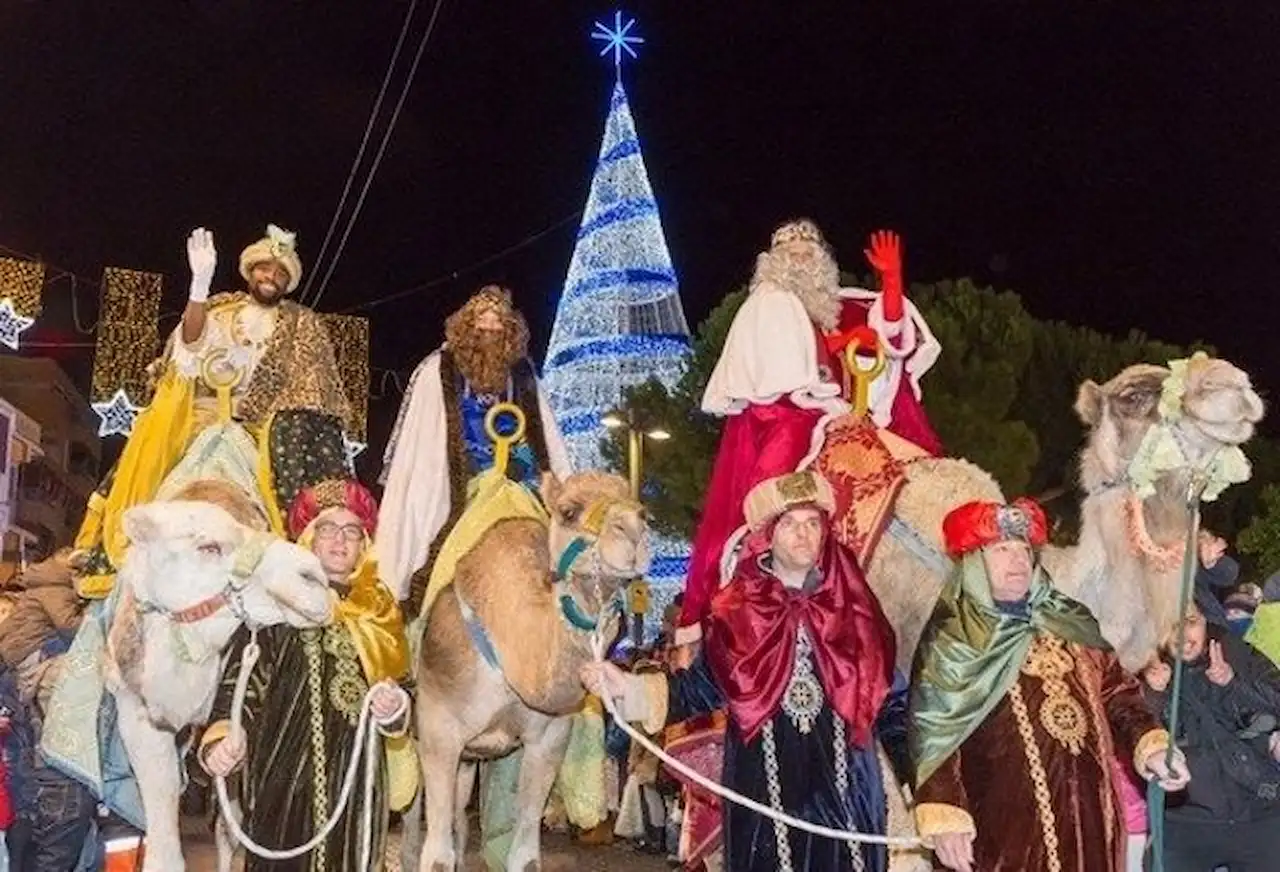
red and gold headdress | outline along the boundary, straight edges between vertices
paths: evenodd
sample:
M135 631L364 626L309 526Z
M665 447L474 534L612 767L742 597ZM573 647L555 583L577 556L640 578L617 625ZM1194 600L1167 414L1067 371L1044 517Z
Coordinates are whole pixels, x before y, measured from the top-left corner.
M1001 541L1020 540L1037 549L1046 543L1048 532L1046 516L1039 504L1028 498L1020 498L1009 504L980 501L969 502L951 511L942 522L943 537L947 553L956 558Z
M378 505L371 492L358 481L351 479L328 479L300 491L288 510L288 525L290 536L296 540L308 526L327 510L338 508L346 508L358 517L367 534L372 538L377 526Z

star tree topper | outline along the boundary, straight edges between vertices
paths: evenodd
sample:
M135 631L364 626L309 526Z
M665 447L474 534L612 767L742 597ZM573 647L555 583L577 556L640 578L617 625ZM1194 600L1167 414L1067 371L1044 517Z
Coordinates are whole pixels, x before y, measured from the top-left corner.
M91 403L93 410L100 418L98 434L101 438L117 434L127 436L131 433L136 417L142 409L131 401L125 390L121 387L108 401Z
M636 22L635 18L630 18L624 23L621 11L616 11L612 29L601 22L595 22L591 38L605 43L598 56L603 56L612 51L614 55L615 68L620 70L623 51L633 59L638 57L633 45L643 44L645 40L630 33Z
M0 343L15 351L19 349L19 335L33 325L35 319L18 314L10 297L0 298Z

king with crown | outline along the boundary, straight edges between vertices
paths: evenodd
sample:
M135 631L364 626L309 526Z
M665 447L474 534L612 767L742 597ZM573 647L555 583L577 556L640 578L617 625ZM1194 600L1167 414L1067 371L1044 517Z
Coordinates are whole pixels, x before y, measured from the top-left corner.
M855 431L889 467L896 459L941 454L941 446L921 403L920 381L942 350L920 313L904 294L901 241L896 234L884 230L873 234L864 255L879 274L881 289L843 288L830 246L814 221L800 218L783 224L773 233L769 250L759 254L746 299L736 315L702 400L702 411L726 419L694 542L677 639L680 644L697 641L733 537L744 528L743 499L760 482L814 464L836 484L840 515L848 509L848 492L819 456L835 424L864 416L872 426ZM860 560L866 556L861 547L853 549Z

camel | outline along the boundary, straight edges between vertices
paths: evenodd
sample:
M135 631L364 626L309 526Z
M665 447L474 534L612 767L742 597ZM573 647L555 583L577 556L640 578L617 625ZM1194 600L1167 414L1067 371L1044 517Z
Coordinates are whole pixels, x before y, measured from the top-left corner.
M216 503L199 501L159 501L128 510L122 522L131 543L116 579L120 598L108 635L104 669L105 687L115 698L120 732L139 787L148 826L143 872L172 872L185 869L179 835L179 807L182 763L175 735L184 728L207 721L222 671L221 655L242 622L262 627L283 623L302 628L322 625L331 618L332 603L329 587L318 559L306 549L244 525Z
M467 832L466 805L473 789L478 762L500 758L523 746L517 804L519 814L506 868L539 869L541 817L570 737L571 717L585 702L578 669L593 657L590 626L598 624L606 639L614 635L619 614L614 602L624 584L648 570L647 517L640 506L628 498L628 485L619 476L584 471L561 482L546 474L540 492L551 514L550 528L537 520L507 519L493 526L459 564L451 587L436 600L426 625L417 675L417 724L428 832L419 863L421 872L452 872L463 860ZM567 572L556 571L563 557L583 550ZM480 652L491 644L489 658Z
M1186 496L1192 477L1220 452L1250 440L1264 408L1246 373L1225 360L1197 357L1186 368L1185 393L1162 415L1162 394L1171 369L1144 364L1132 365L1103 385L1087 380L1079 390L1075 411L1090 431L1080 457L1080 483L1086 494L1082 504L1082 527L1078 545L1045 548L1041 559L1056 585L1091 609L1126 670L1143 669L1176 621L1183 546L1191 525ZM888 529L869 562L868 578L898 636L898 666L909 672L919 637L943 586L950 566L941 543L941 523L946 513L967 500L1003 500L999 486L988 474L965 460L940 458L910 462ZM1167 427L1184 454L1181 463L1158 480L1154 494L1140 498L1127 470L1147 434L1155 427Z

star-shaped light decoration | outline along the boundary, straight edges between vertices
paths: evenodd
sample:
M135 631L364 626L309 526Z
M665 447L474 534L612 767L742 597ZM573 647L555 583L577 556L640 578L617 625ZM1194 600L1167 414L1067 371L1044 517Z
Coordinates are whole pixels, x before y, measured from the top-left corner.
M601 22L595 22L591 38L605 43L598 55L603 56L612 51L614 55L615 67L620 69L623 51L633 58L639 57L632 45L644 44L645 39L629 34L636 22L634 18L628 19L624 24L621 11L616 11L612 29Z
M355 460L367 447L367 443L362 442L350 439L344 432L343 437L343 444L346 457L346 462L353 475L355 471Z
M101 419L97 434L103 438L116 434L128 436L131 432L136 418L143 407L138 406L132 402L124 389L120 387L108 401L91 403L93 410Z
M34 324L34 319L19 314L15 309L11 297L0 298L0 343L15 351L19 350L19 335Z

